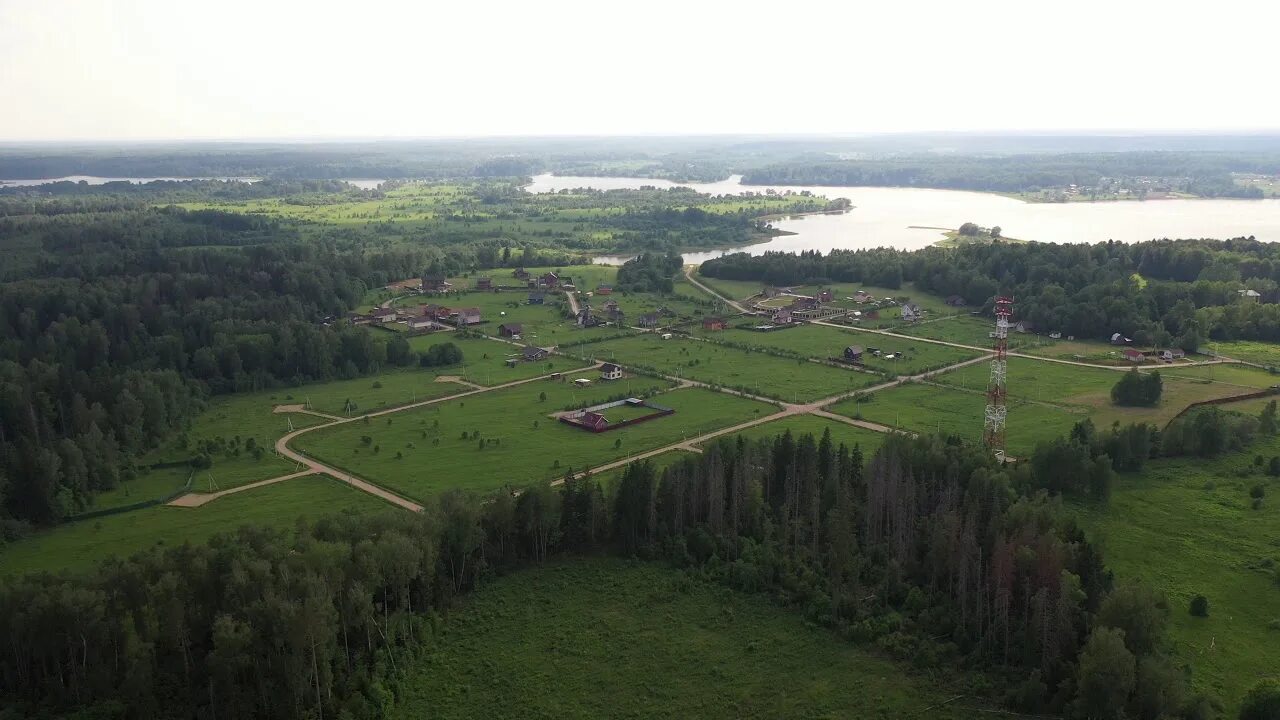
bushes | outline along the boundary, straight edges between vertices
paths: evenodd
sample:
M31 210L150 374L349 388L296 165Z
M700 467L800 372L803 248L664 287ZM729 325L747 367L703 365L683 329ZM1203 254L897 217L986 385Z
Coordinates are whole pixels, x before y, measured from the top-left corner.
M451 342L431 345L419 358L419 366L424 367L436 367L460 364L464 360L462 351L458 346Z
M1197 617L1209 617L1209 603L1207 599L1204 595L1197 595L1190 602L1189 610L1191 615Z
M1141 373L1135 368L1123 375L1121 379L1112 388L1111 397L1114 404L1125 406L1154 406L1158 404L1162 394L1163 384L1159 372Z
M1258 682L1246 695L1242 703L1239 715L1239 720L1280 720L1280 681L1269 679Z

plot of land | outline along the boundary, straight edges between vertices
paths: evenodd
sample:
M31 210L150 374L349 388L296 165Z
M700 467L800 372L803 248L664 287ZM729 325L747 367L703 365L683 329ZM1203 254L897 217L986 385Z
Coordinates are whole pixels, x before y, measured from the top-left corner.
M827 409L833 412L923 434L940 433L957 436L972 442L981 442L986 401L982 393L919 383L911 383L870 394L866 403L852 399L843 401ZM1054 406L1049 404L1012 401L1009 405L1009 419L1006 437L1007 452L1016 457L1023 457L1031 453L1037 443L1047 441L1069 432L1075 423L1087 417L1085 409Z
M506 365L507 359L518 355L522 351L519 346L484 338L460 337L452 333L438 333L414 337L409 340L410 347L421 354L433 345L452 342L463 351L463 364L425 369L430 371L430 375L449 375L462 377L465 381L487 386L494 386L556 372L565 372L585 367L585 363L560 356L550 356L537 362L517 362L513 368ZM449 383L442 386L449 389L451 393L464 391L468 388ZM530 343L541 346L537 338L528 338Z
M659 394L653 401L676 410L676 414L597 435L565 424L549 416L556 411L599 403L616 396L639 396L655 386L666 387L670 384L649 377L577 388L569 383L539 382L407 411L369 421L357 421L300 435L293 445L312 456L420 501L441 490L457 487L484 490L558 478L570 469L582 470L670 444L776 411L773 406L704 389L683 389Z
M1251 685L1280 668L1280 630L1271 625L1280 619L1280 588L1276 569L1280 567L1280 481L1266 476L1251 461L1256 454L1269 458L1280 453L1280 439L1270 438L1241 453L1211 461L1175 459L1153 461L1141 475L1121 475L1106 508L1081 507L1089 535L1103 544L1106 561L1119 578L1137 577L1168 594L1171 610L1171 633L1179 658L1193 666L1192 685L1224 701L1229 708L1223 717L1236 717L1236 704ZM1209 618L1192 617L1187 609L1191 598L1201 593L1210 600ZM1261 508L1252 510L1249 489L1263 484L1267 496Z
M366 511L392 507L373 496L323 476L307 476L227 496L207 505L194 509L160 506L62 525L12 544L0 546L0 575L17 574L30 571L88 571L111 556L125 557L158 545L168 547L179 546L186 542L199 543L218 533L231 531L242 525L267 525L279 528L290 528L299 517L315 518L345 510Z
M483 587L450 617L432 651L410 669L392 718L499 718L699 717L704 718L848 717L873 718L931 717L941 719L971 717L971 711L938 705L954 695L821 629L805 625L799 616L769 603L767 599L690 581L661 566L608 559L558 561L538 570L516 573Z
M966 315L957 315L946 318L897 327L895 332L905 335L988 348L993 342L990 335L994 330L994 321L989 318L983 318ZM1054 342L1044 337L1025 333L1010 332L1007 337L1009 349L1027 352L1036 347L1047 345Z
M863 364L866 368L892 375L910 375L954 364L978 356L978 352L929 343L916 342L909 338L897 338L884 335L847 330L820 325L807 324L800 326L764 332L733 328L722 331L697 331L697 336L713 341L732 343L751 347L781 350L823 360L842 357L844 349L851 345L858 345L864 348ZM870 347L879 350L881 355L875 356L870 351ZM886 359L889 354L895 355L895 359Z
M1224 356L1256 363L1271 367L1280 367L1280 344L1254 341L1211 342L1211 348L1216 352Z
M884 441L887 434L812 415L795 415L756 425L725 437L732 439L740 436L750 440L775 437L787 431L797 438L810 433L820 440L825 430L830 430L833 444L837 447L843 444L851 448L856 445L860 447L865 458L869 459Z
M587 354L599 360L612 360L624 365L650 369L667 375L683 377L789 402L815 400L875 383L879 378L852 370L754 352L680 337L664 340L650 334L590 344L571 349L576 353Z

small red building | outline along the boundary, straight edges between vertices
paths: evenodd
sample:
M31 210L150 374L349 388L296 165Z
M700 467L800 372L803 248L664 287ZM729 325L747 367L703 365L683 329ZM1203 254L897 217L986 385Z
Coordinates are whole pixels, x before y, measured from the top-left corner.
M608 421L603 415L595 412L584 412L577 420L579 424L594 432L602 432L608 425Z
M1122 353L1123 357L1130 362L1139 363L1143 362L1146 356L1139 350L1131 348L1126 348Z
M597 287L595 293L598 295L611 295L613 291L612 286L606 285L601 285Z
M721 331L726 329L726 323L723 318L715 317L708 317L703 319L702 324L703 329L706 330Z

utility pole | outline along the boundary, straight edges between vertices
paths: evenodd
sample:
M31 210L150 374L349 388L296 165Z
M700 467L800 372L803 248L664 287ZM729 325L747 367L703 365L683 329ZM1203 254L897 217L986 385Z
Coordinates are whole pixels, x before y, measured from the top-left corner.
M996 320L993 347L994 354L992 360L987 392L987 404L985 409L983 442L985 446L993 452L998 460L1003 462L1005 455L1005 430L1007 415L1006 399L1007 395L1006 381L1007 377L1007 337L1009 326L1009 320L1012 314L1013 298L998 296L995 300L995 312Z

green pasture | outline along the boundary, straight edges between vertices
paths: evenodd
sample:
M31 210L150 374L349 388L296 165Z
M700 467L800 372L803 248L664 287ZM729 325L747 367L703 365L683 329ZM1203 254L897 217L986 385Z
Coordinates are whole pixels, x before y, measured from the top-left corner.
M612 431L594 433L559 422L552 414L568 407L599 403L612 398L639 395L656 386L669 387L667 381L643 377L609 383L600 381L584 389L567 382L543 381L495 391L375 418L316 430L298 437L293 444L299 450L420 501L439 491L455 487L484 490L558 478L571 468L579 471L694 437L777 410L773 406L696 387L661 393L654 401L676 410L675 414Z

